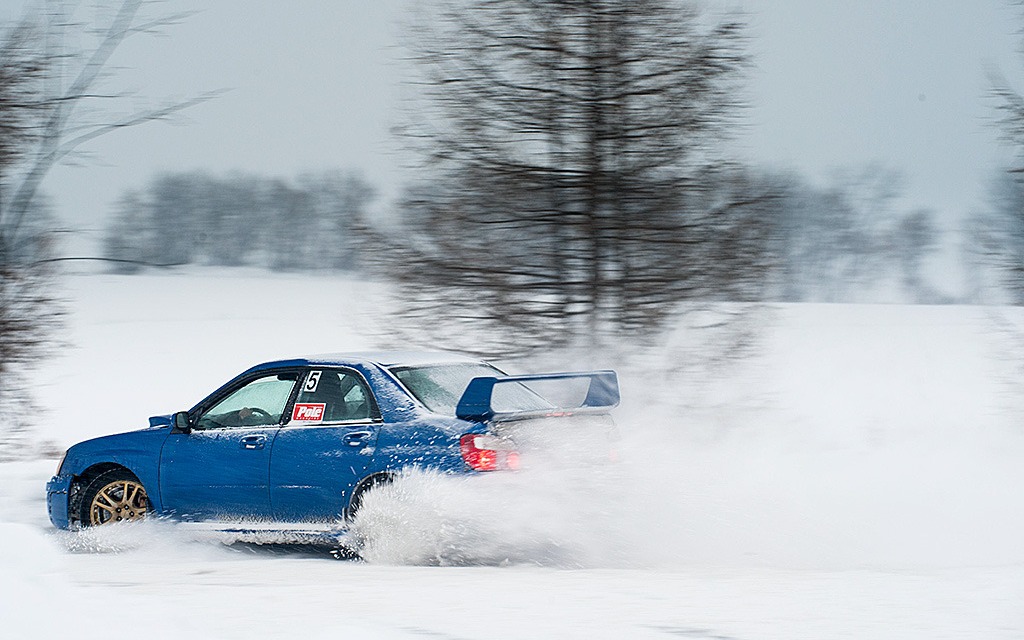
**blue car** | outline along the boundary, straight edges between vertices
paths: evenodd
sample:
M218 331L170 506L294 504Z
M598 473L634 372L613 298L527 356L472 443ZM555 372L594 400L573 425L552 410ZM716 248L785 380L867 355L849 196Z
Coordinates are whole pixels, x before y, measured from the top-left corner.
M614 371L509 376L487 363L449 354L388 352L320 356L262 363L238 375L187 411L150 418L149 428L92 439L70 447L46 490L50 521L58 528L80 528L134 520L154 514L189 522L288 524L299 530L337 529L353 517L367 491L411 467L454 473L480 473L518 468L522 451L514 426L585 418L614 430L607 412L619 402L618 382Z

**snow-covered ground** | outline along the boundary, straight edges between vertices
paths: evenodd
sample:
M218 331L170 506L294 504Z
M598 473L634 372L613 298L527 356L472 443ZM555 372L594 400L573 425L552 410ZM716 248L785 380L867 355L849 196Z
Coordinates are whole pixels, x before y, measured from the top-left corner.
M196 538L172 523L155 521L88 535L52 531L46 519L42 488L57 460L0 463L0 619L5 637L96 636L137 633L155 637L318 637L799 639L846 638L1024 638L1024 388L1019 375L1024 359L1024 314L1007 308L799 305L760 309L752 317L760 333L749 362L717 370L700 366L704 334L680 330L657 349L631 356L551 356L568 367L606 365L619 369L625 401L615 414L622 431L622 464L595 472L549 469L471 479L412 474L368 505L359 531L372 541L365 563L287 549L229 546ZM62 447L88 437L144 425L148 416L183 409L251 363L280 356L373 348L380 340L378 299L366 284L338 278L200 270L126 277L81 275L68 278L71 315L65 353L39 373L35 390L46 436Z

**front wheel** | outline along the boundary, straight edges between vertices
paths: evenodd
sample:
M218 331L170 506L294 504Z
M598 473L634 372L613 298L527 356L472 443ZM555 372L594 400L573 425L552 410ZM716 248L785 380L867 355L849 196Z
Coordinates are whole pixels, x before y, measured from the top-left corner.
M117 522L139 520L149 512L149 501L144 487L133 474L122 469L115 469L97 476L87 486L82 496L80 520L85 526L99 526Z

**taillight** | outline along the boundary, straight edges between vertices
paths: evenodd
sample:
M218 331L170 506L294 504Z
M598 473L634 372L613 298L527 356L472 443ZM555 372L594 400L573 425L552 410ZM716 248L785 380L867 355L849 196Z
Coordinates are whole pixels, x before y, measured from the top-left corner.
M461 453L464 460L471 468L477 471L514 470L519 468L519 454L514 448L510 441L490 435L478 434L466 434L460 438Z

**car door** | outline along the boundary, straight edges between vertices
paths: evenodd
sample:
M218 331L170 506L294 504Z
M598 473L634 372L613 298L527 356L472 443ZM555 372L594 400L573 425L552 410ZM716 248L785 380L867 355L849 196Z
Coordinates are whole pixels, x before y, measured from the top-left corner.
M267 518L271 516L268 482L270 453L285 410L293 394L299 375L299 370L279 370L259 373L238 382L209 403L210 407L199 407L190 418L192 428L189 433L173 432L166 439L161 453L159 477L161 496L165 508L184 520Z
M280 429L274 443L270 469L271 501L275 519L294 522L329 521L341 516L354 486L362 478L372 459L376 441L382 421L377 404L363 376L355 370L325 367L307 370L287 423Z

